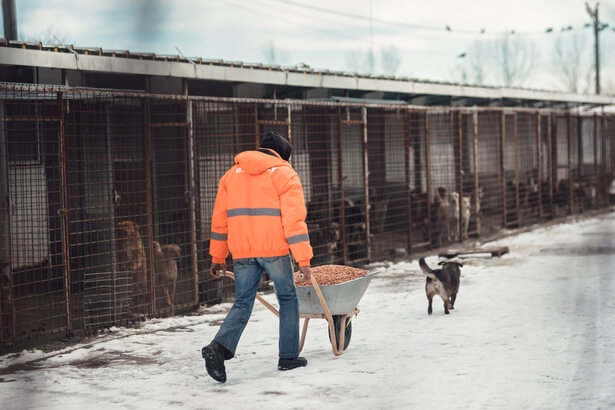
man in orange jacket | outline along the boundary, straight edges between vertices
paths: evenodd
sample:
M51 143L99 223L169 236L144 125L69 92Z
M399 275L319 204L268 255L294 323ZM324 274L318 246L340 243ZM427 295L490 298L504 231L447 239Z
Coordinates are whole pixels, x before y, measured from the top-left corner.
M279 304L279 370L288 370L307 365L307 360L299 355L299 309L289 248L306 280L311 278L310 261L313 256L305 221L306 213L303 190L298 175L288 162L292 149L290 142L276 132L269 132L261 138L259 150L242 152L235 157L235 164L220 180L212 217L210 252L212 259L211 274L215 277L225 272L228 252L232 254L235 280L236 300L211 343L201 350L209 376L222 383L226 381L225 361L233 357L241 335L250 317L263 271L267 272L274 282L276 294Z

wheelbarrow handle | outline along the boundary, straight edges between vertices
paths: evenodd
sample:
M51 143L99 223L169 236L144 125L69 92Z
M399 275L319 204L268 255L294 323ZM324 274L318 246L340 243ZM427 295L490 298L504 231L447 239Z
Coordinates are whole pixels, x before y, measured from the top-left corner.
M257 300L262 303L265 307L277 316L279 317L279 311L273 306L269 303L261 296L257 293L255 296ZM221 278L225 276L230 278L234 280L235 278L233 272L229 271L225 271L224 273L218 276L215 277L220 278Z

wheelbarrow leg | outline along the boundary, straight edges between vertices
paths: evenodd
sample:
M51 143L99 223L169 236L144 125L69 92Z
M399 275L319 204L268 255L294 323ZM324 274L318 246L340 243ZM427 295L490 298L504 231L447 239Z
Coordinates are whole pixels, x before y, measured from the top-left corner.
M304 320L302 332L300 342L299 351L301 352L303 348L306 336L308 326L310 318L304 318Z
M340 354L342 354L344 349L344 342L345 336L346 322L347 316L344 316L340 325L339 333L338 338L339 336L339 348Z
M311 281L314 288L317 296L322 306L324 311L324 315L329 325L329 330L331 335L331 341L333 353L336 356L342 355L343 348L338 350L336 340L337 338L333 318L331 313L326 302L314 275L311 276Z

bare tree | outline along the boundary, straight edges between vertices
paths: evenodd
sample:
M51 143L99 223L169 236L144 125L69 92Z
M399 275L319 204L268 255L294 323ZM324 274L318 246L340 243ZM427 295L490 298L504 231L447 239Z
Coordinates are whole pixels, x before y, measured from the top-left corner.
M264 45L262 49L264 58L264 62L269 65L273 65L278 63L279 56L275 44L273 40L270 40L269 42Z
M345 57L346 65L351 72L367 74L372 74L374 71L374 57L372 52L368 49L369 50L354 50L347 52Z
M485 42L480 40L474 42L470 47L467 58L467 62L469 67L467 75L471 83L478 85L485 85L488 80L488 60L489 52L488 47Z
M456 77L460 76L463 83L469 83L477 85L489 85L510 87L515 86L522 86L532 73L536 65L537 56L533 44L527 42L520 38L513 37L511 33L494 40L475 40L466 51L457 57L462 61L456 66L457 73Z
M71 43L67 40L67 36L58 34L57 33L55 28L49 27L43 32L37 35L27 35L20 31L18 38L23 41L30 42L40 42L44 44L53 45L66 45Z
M496 62L495 66L496 80L498 84L506 87L521 86L525 83L537 66L537 54L534 45L518 37L514 37L514 34L507 34L495 40L493 56Z
M375 53L370 49L363 50L354 50L346 53L346 67L352 72L367 74L374 74L377 70ZM395 75L401 65L402 59L399 50L395 47L391 45L379 50L380 58L379 70L382 74L391 75Z
M583 72L587 75L587 69L591 75L591 67L585 68L586 47L587 39L580 33L566 33L558 35L555 41L553 55L553 66L555 74L568 92L577 93L581 91L581 84L584 79Z
M400 67L402 61L399 50L395 47L391 45L382 49L380 53L381 55L381 65L383 74L390 75L395 75Z

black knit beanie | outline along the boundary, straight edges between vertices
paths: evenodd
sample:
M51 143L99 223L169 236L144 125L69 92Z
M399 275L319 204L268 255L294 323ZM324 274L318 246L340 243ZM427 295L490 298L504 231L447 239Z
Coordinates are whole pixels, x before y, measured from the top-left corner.
M267 148L272 149L278 153L283 160L287 161L291 157L292 147L289 141L276 132L273 131L269 131L261 138L260 145L261 148Z

